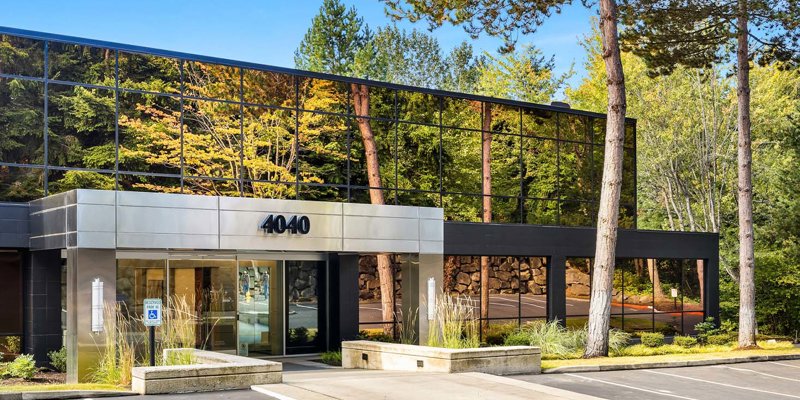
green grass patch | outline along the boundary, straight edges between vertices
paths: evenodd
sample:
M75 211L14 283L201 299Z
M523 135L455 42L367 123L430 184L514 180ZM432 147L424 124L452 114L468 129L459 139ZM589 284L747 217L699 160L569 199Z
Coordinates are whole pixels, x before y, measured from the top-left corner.
M321 361L325 364L335 366L342 366L342 355L341 351L329 351L321 354Z
M119 386L106 384L83 383L79 384L37 384L10 385L0 387L0 392L25 392L48 391L64 391L68 390L93 391L126 391L129 389Z
M735 350L735 345L714 345L686 348L675 345L666 345L654 348L638 345L630 346L620 351L618 356L583 359L579 358L556 360L542 360L542 370L568 366L585 366L635 364L659 362L721 359L770 355L800 355L800 348L795 348L791 342L778 342L774 343L758 342L761 349L747 350Z

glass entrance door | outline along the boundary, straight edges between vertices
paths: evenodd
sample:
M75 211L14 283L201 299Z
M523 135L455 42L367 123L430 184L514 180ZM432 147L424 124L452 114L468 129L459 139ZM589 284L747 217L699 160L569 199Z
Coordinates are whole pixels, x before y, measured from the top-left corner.
M234 301L236 290L236 261L232 259L187 259L169 260L169 300L180 314L190 313L181 317L196 323L194 347L215 351L234 351L236 344L236 330L235 321L236 305Z
M271 260L248 260L240 259L238 265L238 332L239 354L251 356L268 355L283 355L282 339L281 334L283 322L281 295L282 291L280 266L283 261Z
M286 354L299 354L320 352L325 346L326 330L324 323L325 296L323 292L325 277L325 261L302 261L286 260L285 265L285 281L286 339Z

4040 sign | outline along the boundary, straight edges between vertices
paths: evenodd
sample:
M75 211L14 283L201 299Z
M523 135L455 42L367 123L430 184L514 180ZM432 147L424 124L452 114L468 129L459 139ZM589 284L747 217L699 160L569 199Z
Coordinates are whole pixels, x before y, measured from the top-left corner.
M260 229L269 234L275 233L280 234L287 232L293 234L309 234L311 226L310 219L306 216L293 216L287 217L283 215L269 215L260 225Z

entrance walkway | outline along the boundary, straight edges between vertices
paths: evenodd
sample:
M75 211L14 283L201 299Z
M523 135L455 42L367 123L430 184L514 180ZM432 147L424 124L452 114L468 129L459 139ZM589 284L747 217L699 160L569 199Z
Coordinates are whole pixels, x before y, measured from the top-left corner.
M285 365L282 384L254 386L253 389L274 399L283 400L329 400L333 399L366 400L384 399L389 400L422 399L490 399L495 400L528 399L553 400L571 399L576 400L592 400L598 398L510 378L478 373L442 374L386 371L331 369L304 369L286 368L291 361Z

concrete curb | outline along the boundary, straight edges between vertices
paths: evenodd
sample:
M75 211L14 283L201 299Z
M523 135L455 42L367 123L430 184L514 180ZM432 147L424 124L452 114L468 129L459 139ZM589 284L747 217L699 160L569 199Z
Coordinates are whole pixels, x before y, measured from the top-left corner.
M139 394L129 391L96 391L88 390L84 391L78 390L55 390L57 391L21 392L15 393L5 392L7 393L0 392L0 400L44 400L67 399L84 399L108 397L131 396Z
M800 354L787 354L783 355L752 356L731 358L715 359L674 361L668 362L647 362L631 364L602 365L580 366L582 365L558 367L541 371L545 374L572 373L593 372L626 370L668 368L703 366L768 361L774 361L795 360L800 359Z

